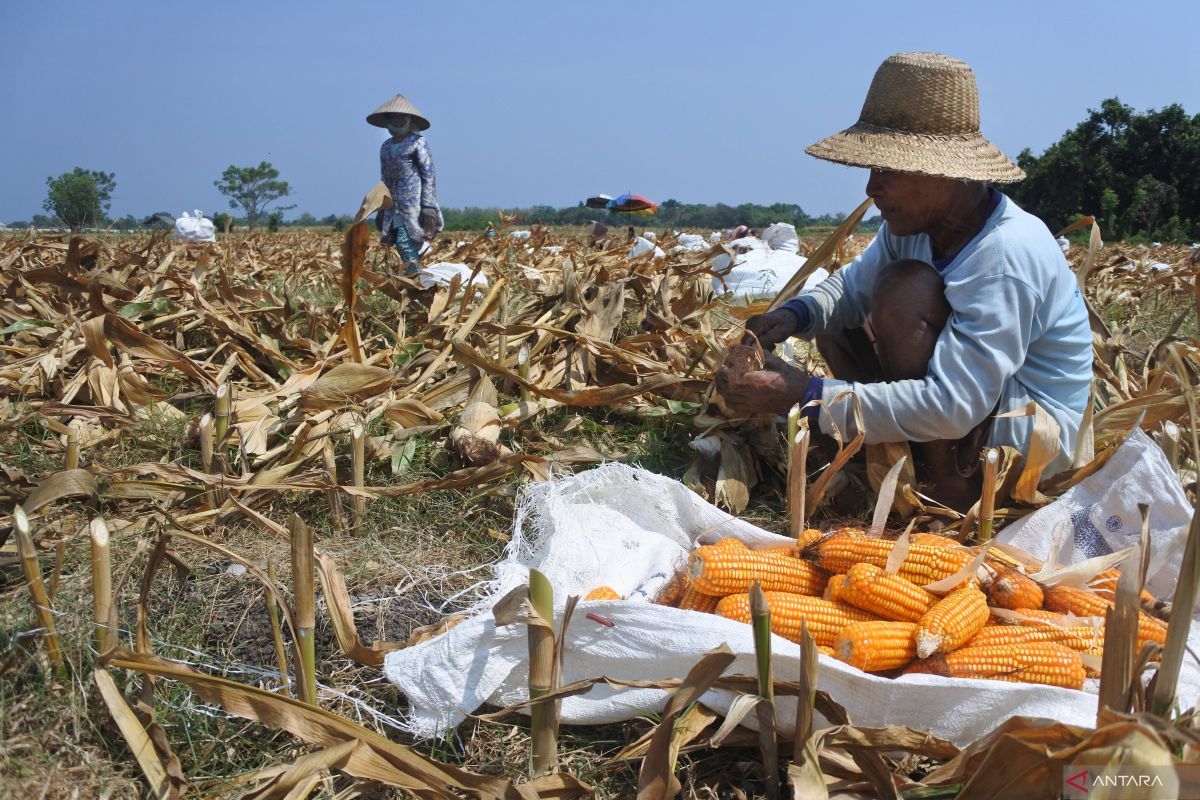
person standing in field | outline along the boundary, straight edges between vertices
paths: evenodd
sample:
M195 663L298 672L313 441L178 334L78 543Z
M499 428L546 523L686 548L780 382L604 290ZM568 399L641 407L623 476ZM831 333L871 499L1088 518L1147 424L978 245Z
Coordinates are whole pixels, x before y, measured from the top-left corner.
M382 243L394 245L401 258L406 276L416 275L420 268L420 252L422 245L443 229L444 221L437 201L435 171L428 145L420 132L430 128L429 120L403 95L396 95L365 118L369 124L387 129L391 136L381 145L380 156L381 178L392 197L392 208L382 210L377 218Z
M1092 370L1092 340L1087 310L1074 274L1046 225L990 185L1022 180L1024 172L980 133L978 94L974 75L965 62L937 53L898 53L878 68L856 125L806 148L814 157L871 170L865 189L884 219L878 234L858 259L778 309L747 320L747 344L756 338L766 350L792 336L812 338L834 378L813 377L771 355L761 370L745 371L723 367L716 374L717 387L730 406L739 411L785 413L795 404L820 400L806 411L825 434L852 427L850 404L833 400L851 389L860 401L866 444L911 442L917 477L928 494L949 506L965 511L980 495L980 448L1007 444L1027 454L1034 418L999 416L1038 403L1058 425L1060 452L1043 473L1048 476L1071 466L1089 396Z

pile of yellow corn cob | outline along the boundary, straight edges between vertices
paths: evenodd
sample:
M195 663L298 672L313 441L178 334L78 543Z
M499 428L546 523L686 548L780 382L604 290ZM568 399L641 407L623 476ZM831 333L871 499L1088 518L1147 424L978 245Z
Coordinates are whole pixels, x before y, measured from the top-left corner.
M918 673L1036 683L1081 689L1086 676L1098 674L1103 645L1104 611L1112 605L1118 571L1113 568L1097 575L1086 588L1059 585L1046 589L1017 569L989 557L975 573L969 568L976 555L946 537L925 533L912 534L907 554L887 571L894 540L870 536L859 529L845 528L826 535L816 530L805 531L795 546L750 551L740 540L729 538L696 549L689 560L686 587L677 606L750 623L749 590L757 581L767 598L773 633L797 641L803 620L821 652L865 671L891 674ZM1166 626L1162 621L1142 612L1138 641L1165 642ZM942 581L936 592L923 587Z

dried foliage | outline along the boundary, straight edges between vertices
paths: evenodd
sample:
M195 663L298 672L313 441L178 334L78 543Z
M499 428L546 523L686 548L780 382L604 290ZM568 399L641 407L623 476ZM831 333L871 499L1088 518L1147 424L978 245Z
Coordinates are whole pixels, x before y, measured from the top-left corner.
M739 514L757 497L778 498L786 493L790 449L771 419L730 414L710 387L711 375L741 338L743 318L771 304L729 305L713 291L709 253L681 252L628 258L624 247L594 251L585 238L536 230L529 240L444 238L427 260L459 262L489 281L485 289L460 279L427 288L398 275L395 257L376 245L364 224L339 237L299 234L228 237L215 246L181 245L160 237L7 239L0 242L0 555L9 591L36 588L21 577L10 509L20 503L30 522L22 567L32 574L46 566L45 551L58 547L58 564L38 608L52 608L64 541L91 547L89 524L99 511L123 517L113 539L138 546L112 555L112 609L95 613L128 629L135 610L137 635L106 657L106 667L75 682L98 685L138 768L154 790L177 795L190 789L155 714L155 678L182 682L225 711L289 733L319 750L229 780L261 797L306 797L337 774L345 797L386 784L426 796L565 797L588 794L589 786L559 771L526 783L443 763L338 715L320 687L314 708L289 697L286 675L266 689L204 674L153 653L156 567L173 563L181 580L191 569L174 545L183 543L246 568L286 624L265 635L272 664L294 640L296 604L265 563L255 563L221 542L231 526L257 526L269 540L288 541L283 521L302 501L329 521L317 531L315 556L331 638L349 661L374 667L401 642L364 643L355 626L351 580L322 548L328 537L357 535L372 501L473 487L493 497L517 480L545 480L555 471L622 455L612 438L571 442L564 436L583 422L570 414L557 435L539 423L567 408L689 430L695 452L685 478L697 491ZM1198 744L1194 730L1142 712L1106 709L1094 731L1015 718L965 750L905 728L859 729L830 697L812 690L816 666L814 649L801 684L720 678L723 655L709 654L677 689L659 726L635 728L613 763L644 756L641 772L630 779L643 797L695 794L707 779L696 755L709 744L715 715L693 703L709 685L739 688L748 697L802 695L805 742L777 731L798 761L790 774L798 792L824 779L831 797L945 790L972 797L1031 797L1057 783L1062 765L1125 749L1153 760ZM1047 430L1033 453L1001 452L995 478L995 524L1033 510L1100 467L1135 424L1159 439L1189 492L1196 492L1195 384L1199 366L1200 269L1182 248L1103 247L1095 230L1089 246L1074 246L1069 256L1089 299L1096 357L1091 439L1076 456L1076 470L1042 480L1054 436ZM814 453L797 519L820 521L847 509L834 503L848 482L840 473L862 446L862 428L840 434L837 453ZM965 536L976 524L924 499L909 472L898 469L889 485L898 509L960 521ZM822 244L811 243L812 266L835 266L865 242L846 242L852 223ZM445 442L448 468L433 476L410 471L417 440ZM868 475L876 487L903 453L868 448ZM722 754L742 745L755 763L759 739L724 730ZM117 608L138 567L144 567L138 608ZM173 425L180 435L162 444L139 440L148 425ZM113 676L137 672L147 675L139 698ZM415 642L458 622L450 617L426 630L407 631ZM870 506L866 492L850 493L852 512L862 517ZM815 353L800 350L795 359L820 375ZM113 447L127 447L125 460L93 457ZM762 353L734 350L750 369ZM588 689L575 686L553 690L547 700ZM832 726L812 729L812 707ZM760 765L745 785L762 787Z

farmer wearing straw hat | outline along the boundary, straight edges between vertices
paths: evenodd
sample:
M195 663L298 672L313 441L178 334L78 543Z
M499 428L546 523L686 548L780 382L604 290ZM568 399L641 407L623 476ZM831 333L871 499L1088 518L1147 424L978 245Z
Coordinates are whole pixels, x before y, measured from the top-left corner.
M965 62L935 53L899 53L886 59L876 72L857 124L806 149L809 154L829 161L871 169L866 189L884 220L877 236L854 262L774 311L751 318L746 326L768 350L793 335L813 339L834 377L817 379L771 355L762 370L740 373L723 367L717 374L717 387L731 407L745 411L785 413L793 404L821 400L806 410L825 433L852 428L852 404L834 399L852 389L860 402L867 444L911 441L917 473L929 495L962 510L979 497L979 453L984 445L1009 445L1027 453L1033 418L996 416L1037 403L1058 423L1061 452L1043 474L1049 475L1071 466L1090 389L1092 354L1087 310L1072 271L1046 225L989 185L1022 180L1024 173L980 133L978 93L973 73Z
M369 124L387 129L392 136L382 144L380 153L381 177L392 198L392 209L384 209L377 221L381 230L381 242L394 244L401 257L406 275L415 275L420 269L420 250L423 243L435 236L443 228L443 218L436 198L435 173L430 151L420 132L430 127L429 121L403 95L396 95L365 118Z

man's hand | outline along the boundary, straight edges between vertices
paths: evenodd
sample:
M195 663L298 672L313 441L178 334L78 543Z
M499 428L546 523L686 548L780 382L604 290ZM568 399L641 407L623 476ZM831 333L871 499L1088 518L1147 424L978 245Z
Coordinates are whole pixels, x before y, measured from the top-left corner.
M785 414L804 396L808 383L808 374L773 355L767 355L763 369L740 374L724 366L718 369L716 375L717 389L730 407L740 412Z
M419 224L427 240L434 238L438 231L438 211L434 208L426 207L421 209L419 216Z
M765 351L769 351L775 346L796 333L797 321L796 315L783 307L770 312L752 317L746 323L747 334L742 338L742 344L752 344L755 336Z

